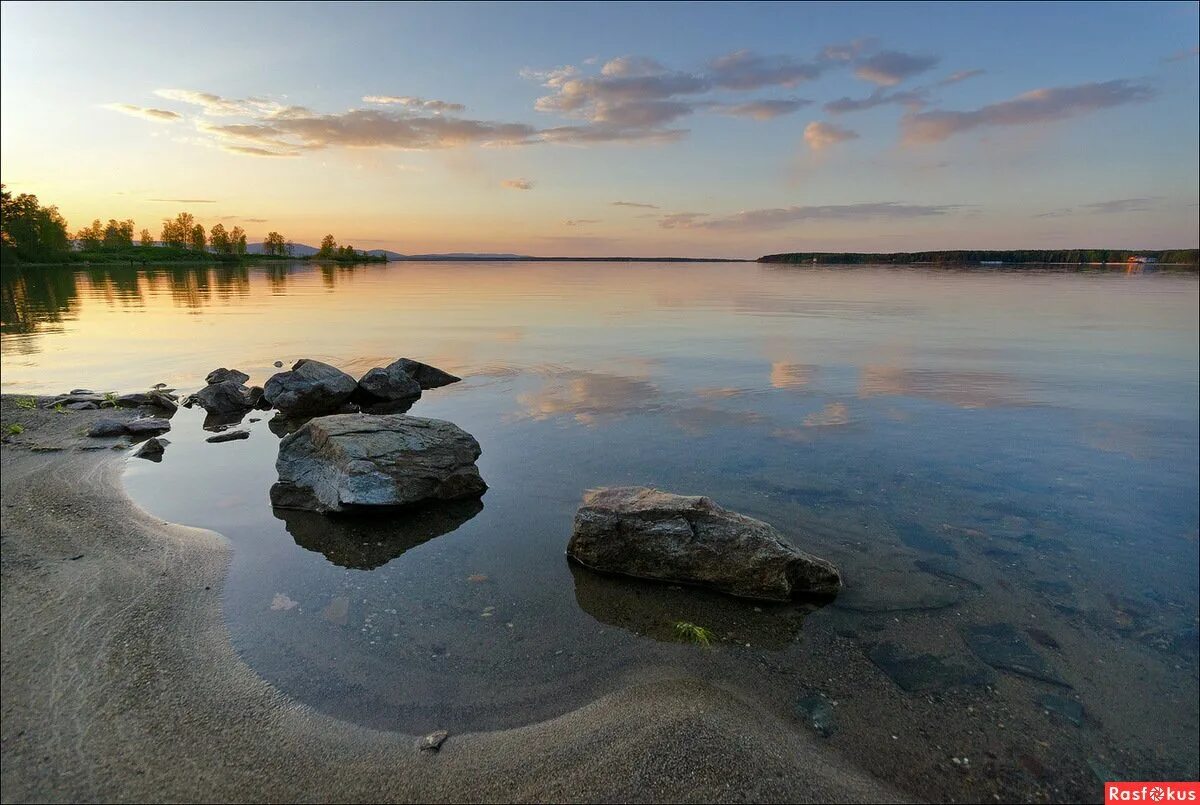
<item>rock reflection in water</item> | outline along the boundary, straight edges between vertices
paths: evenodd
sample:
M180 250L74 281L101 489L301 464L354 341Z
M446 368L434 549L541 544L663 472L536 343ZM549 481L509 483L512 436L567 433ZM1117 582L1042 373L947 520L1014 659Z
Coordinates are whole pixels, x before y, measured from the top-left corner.
M370 570L383 566L411 549L455 530L478 514L484 507L481 499L470 499L395 509L385 512L340 517L304 511L278 508L273 509L274 517L283 520L288 532L300 547L323 554L332 564L351 569Z
M824 601L781 603L745 600L707 590L602 573L567 561L574 579L576 600L581 609L597 620L661 642L680 642L674 624L683 621L701 626L715 634L714 646L726 643L781 650L798 639L805 616L821 607Z

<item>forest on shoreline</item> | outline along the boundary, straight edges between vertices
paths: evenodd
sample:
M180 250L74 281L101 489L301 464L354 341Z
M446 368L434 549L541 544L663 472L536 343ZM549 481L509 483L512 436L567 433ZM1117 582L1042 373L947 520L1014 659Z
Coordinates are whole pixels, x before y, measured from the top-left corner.
M67 223L55 205L43 206L34 194L14 195L0 184L0 261L4 264L143 264L154 262L236 263L271 259L347 262L387 262L387 256L358 251L351 245L339 246L332 233L324 237L316 254L297 256L291 241L273 230L265 237L261 253L248 253L247 235L241 226L225 227L220 221L207 229L188 211L162 220L157 240L149 228L142 228L135 236L136 225L132 219L110 219L103 225L99 219L71 234Z
M761 263L821 264L833 265L882 264L906 265L911 264L955 265L972 264L1028 264L1087 265L1126 264L1133 258L1146 258L1160 265L1197 266L1200 255L1200 249L1148 250L1072 249L1068 250L959 250L891 253L853 253L799 252L765 255L757 260Z

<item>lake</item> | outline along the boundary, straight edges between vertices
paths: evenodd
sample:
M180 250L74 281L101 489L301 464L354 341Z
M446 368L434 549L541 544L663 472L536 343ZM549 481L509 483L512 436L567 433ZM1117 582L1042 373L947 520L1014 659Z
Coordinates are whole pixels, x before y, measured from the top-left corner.
M244 268L106 268L5 273L3 285L3 391L41 395L81 387L135 392L160 382L190 393L217 366L242 369L258 384L302 356L326 361L356 375L405 355L454 372L463 382L426 392L409 413L453 421L479 439L488 491L481 500L362 520L272 510L268 500L279 436L268 412L250 412L246 441L209 445L201 409L178 411L161 464L130 458L124 479L131 498L159 517L224 533L235 549L223 600L234 645L252 668L295 699L349 721L413 732L506 728L553 717L633 682L688 673L773 708L908 791L933 798L1092 799L1099 779L1196 779L1200 700L1197 654L1200 357L1196 273L870 267L830 268L751 264L525 263L416 263L326 268L301 263ZM574 510L589 487L633 484L698 495L771 523L801 548L838 564L847 589L831 604L772 605L596 574L566 562ZM673 624L681 620L707 627L718 637L709 648L677 641Z

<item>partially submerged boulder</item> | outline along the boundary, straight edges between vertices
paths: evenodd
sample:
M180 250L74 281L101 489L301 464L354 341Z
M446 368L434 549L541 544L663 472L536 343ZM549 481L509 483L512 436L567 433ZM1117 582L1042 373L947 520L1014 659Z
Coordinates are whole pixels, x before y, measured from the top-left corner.
M210 384L191 395L190 402L198 404L211 414L233 414L246 411L253 407L253 402L246 386L235 380L230 379Z
M276 467L280 479L270 489L273 506L329 512L369 508L403 506L430 499L448 500L480 496L487 488L474 462L482 452L475 438L450 422L403 415L370 415L358 413L316 417L281 440Z
M295 363L290 371L275 374L265 383L263 399L289 417L318 416L331 413L349 401L359 385L354 378L333 366L310 359L301 359Z
M421 396L422 388L419 382L398 366L397 362L385 367L376 367L369 370L358 382L355 397L360 401L368 404L409 400L414 400Z
M407 374L419 383L421 389L426 390L436 388L458 382L461 378L427 364L407 358L400 358L385 368L391 370L401 371Z
M784 601L806 594L835 595L842 585L839 573L831 563L800 551L788 543L767 523L723 509L707 497L678 495L644 487L616 487L589 491L577 513L567 555L591 569L644 578L698 585L749 598Z
M243 384L249 380L249 375L239 370L233 369L233 370L222 367L214 370L207 375L205 379L206 384L211 385L220 383L231 380L238 384Z

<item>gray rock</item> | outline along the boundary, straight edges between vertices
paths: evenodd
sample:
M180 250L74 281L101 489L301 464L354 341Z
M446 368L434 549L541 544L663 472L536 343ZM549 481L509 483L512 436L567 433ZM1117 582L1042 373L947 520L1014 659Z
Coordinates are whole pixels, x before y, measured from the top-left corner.
M830 702L820 695L810 695L800 699L795 706L796 711L821 737L828 737L836 731L836 724L834 711Z
M1076 726L1082 726L1084 719L1084 709L1081 703L1073 699L1052 693L1043 693L1036 700L1037 704L1041 706L1045 711L1058 715L1065 718Z
M427 735L419 739L417 744L419 751L437 753L449 736L449 732L445 730L438 730Z
M278 360L276 360L273 364L273 366L277 368L281 368L284 365L282 361Z
M422 388L418 381L401 369L395 363L385 368L372 368L359 380L355 398L367 403L402 401L421 397Z
M421 389L431 389L459 382L461 378L424 363L406 358L400 358L385 369L403 371L419 383Z
M315 417L281 440L276 467L280 479L270 489L273 506L325 512L407 505L429 499L452 499L478 497L487 489L474 462L482 452L476 440L451 422L401 415L374 416L360 413Z
M206 438L205 442L214 443L219 443L250 438L250 432L243 430L226 430Z
M49 404L51 406L58 404L68 405L74 403L82 403L89 402L98 405L106 401L106 396L88 392L79 394L73 393L60 395L53 399Z
M92 402L73 402L63 405L68 410L97 410L101 407L99 404Z
M786 542L770 524L723 509L707 497L678 495L644 487L617 487L588 491L575 519L567 554L579 563L596 570L644 578L705 586L742 597L786 601L803 594L834 594L842 587L839 572L830 562L802 552Z
M872 647L868 654L869 659L902 689L908 692L943 691L953 687L983 685L991 681L993 675L987 668L965 658L943 657L927 653L913 654L893 642L882 642Z
M1031 646L1013 625L1005 623L970 626L962 630L963 637L969 648L985 663L995 668L1031 678L1069 688L1069 684L1061 678Z
M220 383L231 380L238 384L243 384L249 380L249 375L236 369L232 370L228 369L222 367L214 370L207 375L205 379L206 384L210 385Z
M267 382L264 388L264 398L274 407L289 416L319 416L335 411L350 400L357 388L357 382L351 376L332 366L318 361L302 359L293 366L291 371L274 374Z
M133 455L136 457L145 459L156 462L161 462L166 445L170 443L168 439L156 437L152 437L144 442Z
M90 437L107 437L124 435L127 431L125 422L121 420L109 419L99 419L92 423L87 434Z
M208 385L191 395L191 400L202 407L211 414L231 414L248 410L253 407L249 395L249 390L238 381L230 379Z
M168 419L157 418L144 418L130 421L125 424L125 431L132 435L141 435L162 433L171 429L171 425Z
M257 386L252 386L247 389L246 398L251 407L266 410L270 407L264 398L264 391L263 387Z
M94 395L97 393L93 390L89 389L74 389L69 392L70 395Z

